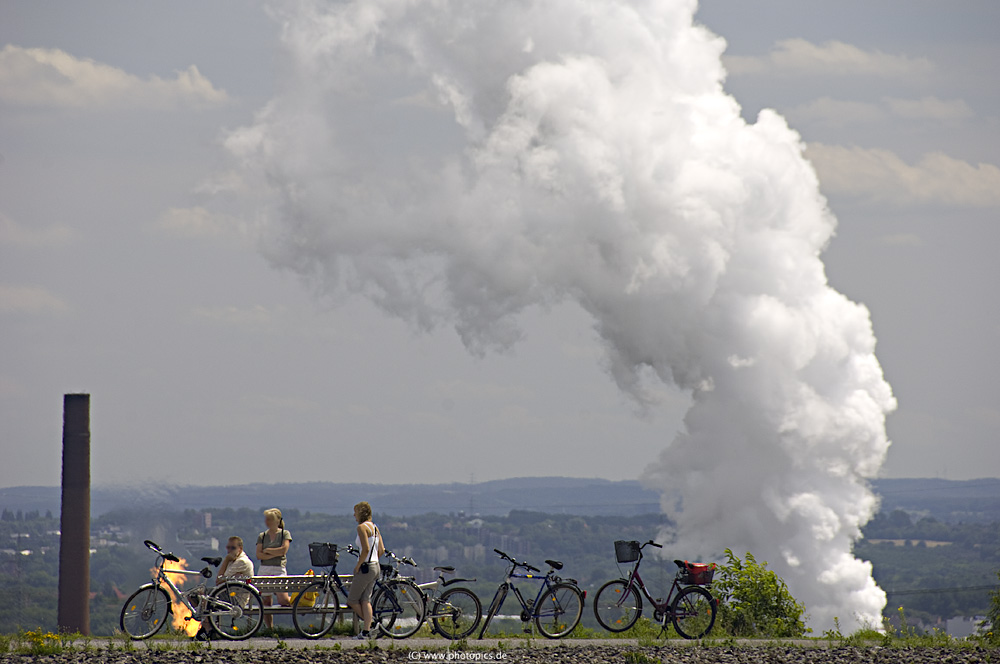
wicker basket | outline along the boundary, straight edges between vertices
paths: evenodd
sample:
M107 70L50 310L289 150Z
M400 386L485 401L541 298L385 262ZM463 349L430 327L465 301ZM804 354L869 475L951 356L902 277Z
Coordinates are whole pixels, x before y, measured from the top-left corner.
M313 542L309 544L309 551L312 565L317 567L334 566L338 561L339 555L337 545L332 543Z
M615 552L617 563L629 563L634 562L639 559L640 553L640 545L638 541L615 541Z

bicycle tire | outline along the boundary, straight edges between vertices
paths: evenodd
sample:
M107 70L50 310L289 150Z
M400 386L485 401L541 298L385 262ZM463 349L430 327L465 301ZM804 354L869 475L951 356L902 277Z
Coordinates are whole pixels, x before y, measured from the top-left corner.
M558 583L547 590L540 598L534 609L536 627L543 636L552 639L558 639L564 637L573 631L580 622L583 613L584 597L582 591L575 585L568 583Z
M372 599L373 628L377 628L379 632L394 639L405 639L415 634L423 624L425 617L425 605L423 593L413 582L405 579L393 579L378 589Z
M481 603L475 593L466 588L459 587L448 590L435 600L435 607L431 621L433 629L446 639L455 640L466 638L475 631L482 617Z
M488 610L478 637L479 640L483 639L491 621L499 611L506 598L508 591L508 585L502 584L498 589L494 597Z
M333 585L329 585L324 581L316 581L297 594L292 605L292 616L294 628L305 638L314 640L321 638L330 632L337 620L341 610L337 590ZM312 593L316 593L315 600L311 606L306 603L305 596Z
M635 625L641 615L643 604L640 590L633 585L630 589L628 579L616 579L606 583L598 590L593 603L593 608L596 620L606 630L614 633L618 633L626 631Z
M674 627L678 634L687 639L700 639L709 633L714 625L717 609L717 603L714 597L705 589L699 586L690 586L680 591L672 606L672 619Z
M167 615L172 613L170 597L163 588L155 584L150 583L139 587L124 603L120 616L119 625L123 633L127 634L132 640L141 640L149 638L159 632L167 621Z
M242 581L227 581L212 590L208 597L208 621L214 632L226 640L237 641L248 639L258 632L263 622L263 605L261 597L256 588ZM214 605L220 602L220 606Z

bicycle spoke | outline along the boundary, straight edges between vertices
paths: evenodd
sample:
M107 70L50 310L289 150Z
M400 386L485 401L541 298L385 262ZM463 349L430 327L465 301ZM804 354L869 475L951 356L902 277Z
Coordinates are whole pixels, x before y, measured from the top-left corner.
M475 594L464 588L455 588L444 593L435 602L432 621L435 628L442 636L451 639L458 639L465 638L474 631L481 617L481 606Z
M536 616L536 625L541 633L548 638L560 638L571 632L580 621L583 605L582 593L573 585L566 583L562 583L554 586L545 593L540 600L535 612Z
M122 609L119 623L122 631L134 639L143 639L151 637L159 631L165 624L170 607L170 599L162 588L150 585L139 589L127 600Z
M318 581L297 594L293 603L293 623L300 634L306 638L314 639L319 638L327 634L336 622L340 609L337 593L334 587L325 585L323 581Z
M613 632L620 632L631 628L636 622L641 614L642 608L642 600L637 588L629 586L627 580L619 579L608 582L598 591L594 601L594 613L599 624L606 629Z
M712 629L716 616L717 605L714 599L708 591L698 586L693 586L683 589L674 602L672 608L674 628L683 638L694 639L702 638Z

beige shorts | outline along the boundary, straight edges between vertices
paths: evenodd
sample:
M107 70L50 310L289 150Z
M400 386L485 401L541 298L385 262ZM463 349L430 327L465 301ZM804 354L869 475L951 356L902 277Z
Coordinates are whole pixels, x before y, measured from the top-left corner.
M257 576L266 576L283 577L288 575L285 567L279 566L261 565L258 569ZM261 597L276 597L278 593L260 593Z
M380 574L380 566L378 562L369 562L369 572L366 574L355 574L352 579L349 594L347 601L349 604L366 603L370 603L371 597L376 581Z

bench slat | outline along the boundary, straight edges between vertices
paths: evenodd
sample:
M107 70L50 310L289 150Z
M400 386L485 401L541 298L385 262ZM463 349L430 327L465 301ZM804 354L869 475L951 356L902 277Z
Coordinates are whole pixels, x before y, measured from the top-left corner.
M323 576L296 575L294 576L277 577L267 576L256 576L246 580L251 584L255 586L259 592L265 592L269 593L280 592L300 592L310 585L323 579ZM339 575L342 582L349 583L353 575Z

